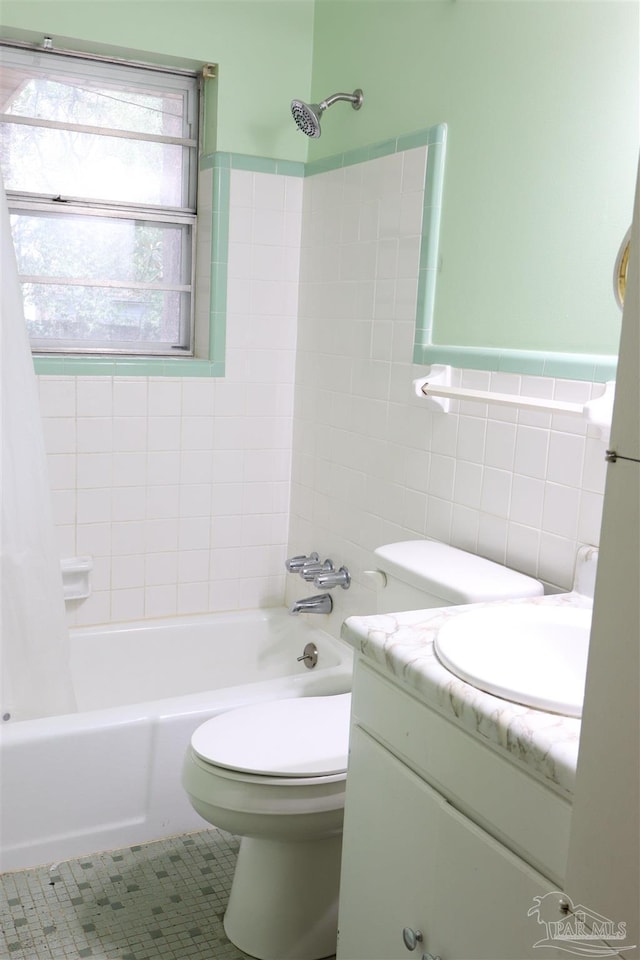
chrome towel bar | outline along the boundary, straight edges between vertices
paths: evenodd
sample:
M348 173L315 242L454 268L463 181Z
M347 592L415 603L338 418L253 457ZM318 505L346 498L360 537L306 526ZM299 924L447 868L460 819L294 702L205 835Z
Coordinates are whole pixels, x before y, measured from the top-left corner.
M509 406L549 413L582 417L588 424L598 427L602 435L610 429L615 385L613 381L606 383L600 396L585 403L579 403L458 387L451 385L451 367L442 365L434 365L428 375L413 381L414 389L417 396L428 399L432 409L449 413L449 400L462 400Z

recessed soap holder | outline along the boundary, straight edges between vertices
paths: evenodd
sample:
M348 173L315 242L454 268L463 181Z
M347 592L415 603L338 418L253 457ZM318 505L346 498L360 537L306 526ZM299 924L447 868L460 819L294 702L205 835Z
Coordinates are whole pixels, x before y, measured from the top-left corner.
M91 592L90 583L90 573L93 567L93 560L91 556L65 558L60 561L64 600L79 600L88 598Z

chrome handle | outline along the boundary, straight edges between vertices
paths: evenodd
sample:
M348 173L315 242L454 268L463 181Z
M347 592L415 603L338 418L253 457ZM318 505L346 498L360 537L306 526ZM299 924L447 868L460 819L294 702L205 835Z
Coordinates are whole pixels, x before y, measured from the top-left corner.
M342 567L337 571L328 571L317 574L314 579L314 585L320 589L330 589L340 585L343 589L348 589L350 585L350 575L346 567Z
M325 572L333 571L333 563L329 558L323 562L315 561L309 562L303 565L299 571L301 577L306 581L313 581L318 574Z
M416 949L417 945L423 941L423 935L421 931L406 927L402 931L402 936L404 944L408 951L412 951Z
M295 556L286 560L285 565L287 572L299 572L306 563L317 561L319 560L319 556L317 552L313 552L309 556L303 555Z

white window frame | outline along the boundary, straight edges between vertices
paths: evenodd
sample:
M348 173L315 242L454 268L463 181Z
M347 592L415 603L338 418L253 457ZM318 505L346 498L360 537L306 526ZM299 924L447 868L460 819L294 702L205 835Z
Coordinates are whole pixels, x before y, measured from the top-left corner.
M56 217L85 216L171 225L179 227L183 238L183 273L179 283L146 284L127 281L120 284L130 289L159 289L179 294L184 306L181 312L180 334L177 342L93 340L87 343L49 339L32 339L32 349L35 355L50 356L57 355L155 357L194 357L194 294L195 286L197 190L202 122L202 77L195 72L68 51L50 51L24 44L3 42L0 47L3 62L10 66L22 66L43 73L52 66L63 66L66 73L78 78L102 75L112 83L121 79L122 84L182 92L186 102L184 136L178 137L105 129L96 126L20 117L9 114L0 114L0 122L68 129L75 132L176 144L183 148L182 183L182 205L178 207L137 204L124 201L108 202L94 198L40 194L35 192L6 190L10 214L39 214ZM44 275L19 277L21 282L54 283L63 285L92 286L84 278L62 280ZM118 286L117 281L93 281L94 286Z

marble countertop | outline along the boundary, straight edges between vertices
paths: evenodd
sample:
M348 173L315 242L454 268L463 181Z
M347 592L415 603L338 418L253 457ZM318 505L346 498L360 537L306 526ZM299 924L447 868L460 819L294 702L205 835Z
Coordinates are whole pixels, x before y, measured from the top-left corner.
M457 677L441 664L434 650L434 641L439 629L452 618L468 612L494 606L539 605L592 607L592 599L574 591L531 599L477 604L349 618L343 624L341 636L365 658L401 681L421 700L447 718L458 724L543 780L555 790L568 797L573 796L581 721L517 704L484 692Z

